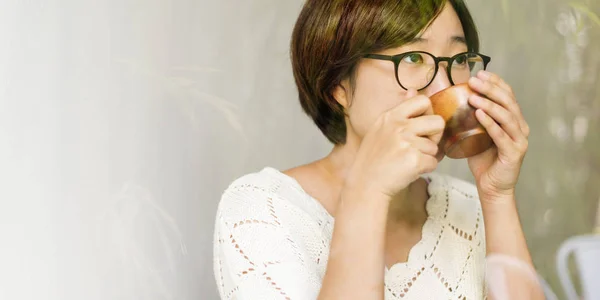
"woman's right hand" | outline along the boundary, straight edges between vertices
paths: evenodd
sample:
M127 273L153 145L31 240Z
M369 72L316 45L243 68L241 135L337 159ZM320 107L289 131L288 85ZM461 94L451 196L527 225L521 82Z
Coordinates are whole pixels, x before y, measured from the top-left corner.
M352 167L346 181L346 187L352 189L358 187L362 190L381 194L390 199L417 179L423 174L435 170L438 163L438 144L443 134L445 123L441 116L433 114L431 102L427 96L418 95L414 89L407 92L408 99L382 114L370 128L363 139Z

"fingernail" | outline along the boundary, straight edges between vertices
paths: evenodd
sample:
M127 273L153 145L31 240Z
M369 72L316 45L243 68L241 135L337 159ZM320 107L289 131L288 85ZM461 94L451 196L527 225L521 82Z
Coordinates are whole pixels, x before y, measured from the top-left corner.
M480 104L482 100L481 98L476 95L473 95L469 97L470 102L474 104Z
M483 110L481 109L477 109L476 112L477 115L478 113L480 117L484 119L488 118L487 117L487 116Z
M483 83L484 82L480 79L476 77L471 77L469 81L470 81L470 83L477 86L481 86Z
M491 74L488 72L484 70L482 70L478 72L478 74L482 79L486 80L490 78Z

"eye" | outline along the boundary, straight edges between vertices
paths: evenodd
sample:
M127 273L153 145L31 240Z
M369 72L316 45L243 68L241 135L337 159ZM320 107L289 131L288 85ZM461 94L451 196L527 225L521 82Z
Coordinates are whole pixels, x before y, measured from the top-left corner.
M423 54L419 53L413 53L406 55L403 59L402 58L403 62L411 64L422 64L424 61Z
M465 65L469 60L468 54L464 54L455 58L454 63L454 64L459 65Z

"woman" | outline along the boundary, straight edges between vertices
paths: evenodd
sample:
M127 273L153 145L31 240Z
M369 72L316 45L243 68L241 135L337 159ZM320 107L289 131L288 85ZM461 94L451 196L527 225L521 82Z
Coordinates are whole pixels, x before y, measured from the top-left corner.
M484 266L486 254L495 253L511 256L532 265L515 206L515 186L527 147L529 130L510 87L495 74L482 71L462 79L454 73L467 63L482 64L486 57L478 52L479 44L476 28L463 0L330 0L307 0L294 29L291 46L291 58L302 107L334 146L330 154L320 160L282 172L269 168L237 179L224 193L217 213L214 250L214 269L221 299L481 299L485 298ZM467 160L477 186L433 172L440 159L437 146L444 128L444 119L433 114L429 96L452 85L468 81L470 87L486 97L473 96L468 100L477 109L476 116L495 142L495 147ZM529 300L537 290L525 281L516 279L511 285ZM441 60L437 74L433 55L452 59Z

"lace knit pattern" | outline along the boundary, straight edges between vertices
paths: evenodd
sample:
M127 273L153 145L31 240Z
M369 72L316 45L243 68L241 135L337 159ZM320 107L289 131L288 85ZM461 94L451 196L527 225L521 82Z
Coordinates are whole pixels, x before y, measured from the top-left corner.
M272 168L266 168L259 172L247 175L233 182L223 194L217 212L214 236L214 272L221 299L281 299L296 300L317 298L326 268L334 220L319 202L306 193L294 179ZM410 250L407 263L399 263L385 270L385 299L484 299L485 240L482 214L475 187L471 184L455 178L433 173L423 176L430 181L428 188L430 198L426 205L428 217L423 227L422 239Z

